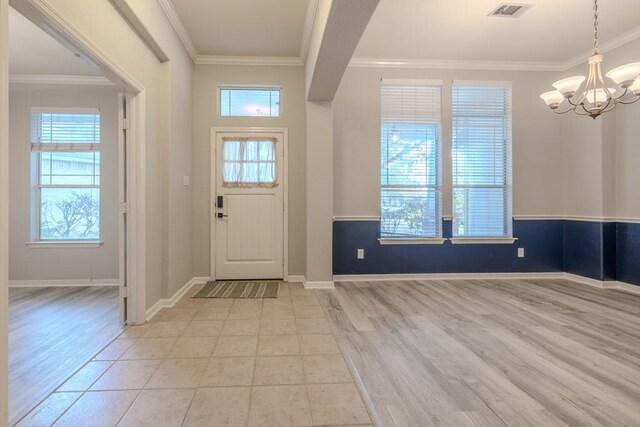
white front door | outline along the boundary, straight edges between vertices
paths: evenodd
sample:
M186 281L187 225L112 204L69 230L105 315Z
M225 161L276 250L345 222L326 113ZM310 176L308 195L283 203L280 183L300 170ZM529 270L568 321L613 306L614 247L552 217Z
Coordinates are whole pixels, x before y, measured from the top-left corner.
M265 279L284 279L284 200L283 196L284 180L284 135L280 133L257 132L225 133L216 132L215 137L215 197L213 210L215 229L212 245L215 249L215 279L220 280Z

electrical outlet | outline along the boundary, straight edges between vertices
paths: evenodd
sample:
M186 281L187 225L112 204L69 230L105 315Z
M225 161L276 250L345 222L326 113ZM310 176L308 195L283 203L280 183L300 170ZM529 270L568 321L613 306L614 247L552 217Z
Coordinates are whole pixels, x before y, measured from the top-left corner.
M364 259L364 249L357 249L357 259Z
M518 248L517 254L518 256L518 258L524 258L525 256L525 249L523 248Z

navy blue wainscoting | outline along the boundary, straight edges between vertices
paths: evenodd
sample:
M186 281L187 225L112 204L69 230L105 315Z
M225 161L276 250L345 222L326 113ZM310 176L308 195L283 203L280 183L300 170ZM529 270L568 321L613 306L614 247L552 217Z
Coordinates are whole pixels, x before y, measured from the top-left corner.
M618 281L637 285L640 285L640 224L634 223L616 223L616 278Z
M608 281L612 281L617 280L617 269L616 265L617 255L617 223L607 222L603 224L603 242L602 246L603 268L603 280Z
M535 272L554 272L563 271L563 252L564 228L562 220L523 220L514 222L514 236L519 239L513 244L454 245L447 241L441 245L379 245L380 221L335 221L333 228L333 269L335 275L358 274L446 273ZM451 221L443 221L444 237L451 236ZM357 260L357 249L365 249L365 259ZM517 248L525 248L525 258L517 258Z
M599 222L566 220L564 227L564 268L566 272L598 280L604 280L605 276L603 251L605 238L604 233L604 227L605 223Z

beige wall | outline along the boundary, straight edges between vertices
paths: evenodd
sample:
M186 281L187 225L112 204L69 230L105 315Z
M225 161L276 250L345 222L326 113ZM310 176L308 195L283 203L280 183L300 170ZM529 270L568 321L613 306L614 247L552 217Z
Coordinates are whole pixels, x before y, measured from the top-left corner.
M333 238L332 234L333 190L333 119L331 103L326 102L322 103L306 102L307 143L307 221L306 228L307 244L306 281L309 286L326 286L326 282L331 282L333 273L332 264L332 246Z
M93 0L89 2L79 2L75 0L44 0L78 31L145 88L146 137L145 172L146 194L146 215L144 224L147 240L138 244L144 244L146 253L146 306L150 307L160 299L169 297L191 278L191 252L183 249L191 247L190 201L191 195L190 189L176 184L177 174L190 175L191 125L192 92L188 89L193 76L193 64L157 2L153 1L138 2L131 1L130 6L169 57L169 62L161 64L108 0ZM171 153L180 152L180 157L173 158ZM176 167L176 173L170 173L170 167Z
M379 216L380 148L380 78L436 79L443 80L442 102L443 144L443 215L451 215L451 92L452 80L513 81L513 215L562 215L562 149L559 118L554 116L538 97L555 77L553 73L539 72L397 69L389 68L358 68L350 67L344 76L333 104L334 124L334 216Z
M47 85L11 85L10 92L10 231L9 280L65 280L118 279L118 198L117 109L118 90L112 86L93 87L89 86ZM31 137L30 120L32 107L92 107L100 109L101 123L101 194L100 237L104 244L98 248L69 249L29 248L24 243L31 240L31 154L30 145Z
M210 167L211 157L210 136L212 127L284 127L289 129L288 169L289 173L289 275L304 275L305 263L305 121L304 67L196 65L194 76L194 86L193 131L194 139L192 163L193 175L192 179L193 203L193 276L210 276L210 270ZM281 86L281 116L277 118L265 118L247 117L241 118L219 117L217 106L217 88L218 84L249 84Z
M162 298L169 298L192 278L192 195L191 186L183 186L183 177L191 175L191 164L193 89L192 90L194 64L156 1L130 1L130 6L147 27L149 31L169 57L169 61L159 66L162 79L161 104L163 119L155 123L164 137L160 143L164 145L164 149L157 152L157 159L162 168L159 172L162 189L154 203L160 203L161 209L153 218L154 226L165 230L162 234L161 273L163 278L161 293ZM155 151L155 147L151 146L147 148Z
M617 107L615 114L615 165L616 217L640 219L640 168L637 163L640 158L640 101L635 104ZM632 62L640 62L640 38L604 55L605 67L607 71L618 66Z
M640 170L637 166L637 160L640 156L640 138L637 131L640 118L640 103L632 105L622 105L596 119L568 114L563 117L562 126L564 181L564 210L566 215L613 218L640 218ZM614 50L604 53L603 72L640 59L640 38ZM557 75L550 83L558 79L574 75L585 75L588 71L585 57L585 63Z

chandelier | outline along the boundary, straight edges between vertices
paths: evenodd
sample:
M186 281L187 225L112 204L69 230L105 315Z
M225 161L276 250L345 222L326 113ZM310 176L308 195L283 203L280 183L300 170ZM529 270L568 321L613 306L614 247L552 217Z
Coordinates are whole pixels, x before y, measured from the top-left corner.
M603 78L602 65L603 56L599 52L598 27L598 7L597 0L594 0L593 12L594 10L594 54L588 58L589 72L588 77L580 76L575 76L563 79L552 84L555 90L542 94L541 97L548 106L557 114L564 114L572 111L577 114L595 118L604 113L611 111L619 104L631 104L640 100L640 62L627 64L610 71L605 75L623 90L618 96L613 96L617 89L608 87ZM566 98L568 104L563 112L559 108ZM586 83L582 90L578 92L585 79Z

